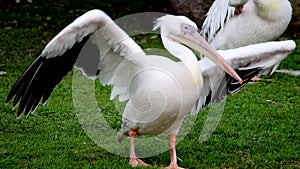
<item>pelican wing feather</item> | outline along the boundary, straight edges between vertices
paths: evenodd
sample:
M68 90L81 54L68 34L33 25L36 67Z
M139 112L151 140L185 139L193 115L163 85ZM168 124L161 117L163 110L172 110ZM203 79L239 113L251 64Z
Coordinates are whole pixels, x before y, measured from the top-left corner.
M55 87L74 66L82 70L83 74L89 77L100 77L100 81L105 85L114 85L112 96L122 95L123 100L127 99L128 91L124 86L129 83L130 79L128 76L133 76L134 72L145 63L144 58L145 54L141 48L103 12L99 10L91 10L78 18L64 29L48 43L37 59L27 68L12 88L7 98L6 102L12 100L15 107L19 104L18 117L23 114L28 115L35 110L39 103L47 104L46 103ZM126 64L131 64L131 70L126 70L127 76L121 75ZM80 54L83 52L88 52L88 54Z
M235 8L230 6L229 5L229 0L215 0L211 7L206 15L206 18L203 24L201 32L202 37L210 43L211 43L218 31L219 31L224 28L225 23L234 15Z
M209 59L205 58L199 61L199 67L202 73L204 83L200 92L201 96L198 100L197 104L194 108L192 113L197 113L208 105L212 103L220 102L225 99L227 95L236 93L243 88L246 83L253 77L256 75L261 75L272 74L276 69L281 61L289 55L296 47L296 43L292 40L288 40L286 41L277 41L258 44L251 45L234 49L226 50L218 50L219 54L234 68L245 83L241 85L234 79L227 75L224 75L224 72L212 62Z

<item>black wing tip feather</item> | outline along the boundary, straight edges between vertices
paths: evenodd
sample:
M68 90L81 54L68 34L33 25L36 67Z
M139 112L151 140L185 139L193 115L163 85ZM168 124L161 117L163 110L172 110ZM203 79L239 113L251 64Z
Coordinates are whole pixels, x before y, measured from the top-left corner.
M25 114L27 116L36 109L40 102L45 103L49 98L52 92L55 87L70 70L72 70L73 66L75 63L81 50L86 42L90 38L87 35L83 40L74 44L72 48L68 49L63 55L49 58L43 57L39 57L25 70L21 76L14 85L8 95L6 99L6 104L13 100L13 105L15 108L19 103L19 107L17 113L18 118Z
M254 68L250 69L247 69L243 70L237 69L235 70L237 73L241 78L244 82L243 84L240 84L237 80L230 76L231 75L226 74L227 91L228 93L226 94L234 94L238 92L254 77L263 69L261 68Z
M210 90L209 94L206 97L205 103L202 105L202 109L211 104L216 103L222 102L226 97L227 95L231 94L235 94L239 92L248 82L262 70L262 68L254 68L252 69L241 70L237 69L235 70L240 77L241 77L244 82L243 84L240 84L237 80L233 78L228 74L225 75L225 77L220 84L214 91ZM225 82L225 86L224 84Z
M39 66L45 59L46 58L42 57L39 56L35 61L28 66L16 82L11 89L6 99L6 103L9 103L12 99L13 101L13 106L16 106L20 100L22 95L23 95L25 91L24 88L28 85L30 81L29 77L34 75L35 71Z

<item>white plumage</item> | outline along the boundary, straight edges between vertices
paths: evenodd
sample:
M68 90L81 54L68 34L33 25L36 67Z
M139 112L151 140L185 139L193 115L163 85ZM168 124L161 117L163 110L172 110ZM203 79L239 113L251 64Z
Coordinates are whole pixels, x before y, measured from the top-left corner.
M166 133L170 135L171 160L169 168L178 168L175 148L176 136L180 128L185 115L190 112L196 106L196 102L200 96L199 92L203 83L195 54L186 45L194 49L212 59L215 63L220 65L225 71L237 79L242 84L242 80L236 73L204 39L197 33L197 25L184 16L165 15L157 20L154 29L160 29L162 40L165 47L168 51L181 60L181 62L175 62L165 57L159 56L147 56L139 46L103 12L99 10L92 10L78 18L64 29L48 43L40 55L25 71L16 83L7 97L7 101L14 99L14 106L20 101L18 113L18 117L23 114L28 115L35 110L40 101L45 104L53 89L70 70L75 66L80 69L87 77L98 77L103 85L112 85L111 99L118 96L120 101L127 101L122 119L123 123L121 128L120 135L129 135L131 140L131 147L129 163L133 166L140 165L148 165L136 157L134 147L134 137L138 134L155 134ZM81 50L85 44L89 44L95 47L92 51L98 51L95 53L91 52L84 55L80 55Z
M40 102L45 104L55 87L74 66L80 69L87 77L97 77L103 85L112 85L111 99L117 97L121 101L127 101L123 116L120 135L129 135L131 145L129 162L132 166L141 165L148 165L135 156L134 143L134 137L138 134L155 134L166 133L170 135L171 162L168 168L178 168L175 146L177 133L178 133L185 115L190 112L197 113L200 109L213 102L220 102L224 97L216 99L216 89L222 86L226 94L235 93L243 86L242 81L247 81L262 70L272 67L273 63L280 62L284 57L277 57L278 52L286 56L295 46L293 41L263 44L221 52L227 58L228 64L198 35L196 24L185 17L168 15L158 18L154 29L160 29L163 43L166 49L182 61L175 62L167 58L159 56L147 56L141 48L101 10L92 10L78 18L50 41L40 55L25 71L15 84L7 97L7 102L13 99L13 106L19 105L18 115L28 115L34 111ZM198 62L193 52L186 45L194 49L208 57ZM84 45L91 45L89 53L79 54ZM260 56L266 56L274 62L265 62ZM216 80L225 78L227 82L225 86ZM242 76L242 80L229 65L233 66ZM225 77L223 69L235 79L227 75ZM250 49L257 48L255 52ZM213 80L211 84L208 79ZM220 68L213 63L214 61ZM208 58L212 59L212 63Z
M207 17L203 25L201 35L216 49L230 49L257 43L265 42L277 39L286 29L291 19L292 13L292 8L290 2L287 0L215 0L207 15ZM235 14L235 7L239 7L242 10L240 14Z
M285 41L277 41L258 44L250 45L234 49L226 50L218 50L218 52L239 74L241 77L241 73L244 74L243 80L248 80L254 75L250 72L260 71L257 73L260 75L272 74L276 69L279 63L289 55L296 47L296 43L292 40ZM224 86L224 82L228 81L228 79L225 79L224 72L207 58L203 58L203 59L199 61L199 67L202 73L203 80L203 84L202 89L200 92L201 98L198 102L198 110L195 110L195 113L204 106L202 105L206 106L205 101L209 104L222 101L228 94L235 93L239 91L243 86L238 87L231 89L229 85L227 90L218 90ZM209 99L209 102L206 101ZM245 75L243 71L246 73Z

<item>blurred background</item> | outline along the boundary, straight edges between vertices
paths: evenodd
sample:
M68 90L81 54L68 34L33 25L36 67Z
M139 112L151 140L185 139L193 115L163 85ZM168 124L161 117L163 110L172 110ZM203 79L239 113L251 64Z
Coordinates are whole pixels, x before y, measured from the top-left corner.
M44 29L49 30L49 29L60 30L72 21L78 16L91 9L100 9L104 11L114 19L129 14L140 12L161 12L173 14L181 14L187 16L197 23L200 28L201 26L206 14L213 1L214 0L164 0L166 1L158 0L146 0L142 1L130 0L80 0L73 1L69 0L4 0L0 0L0 14L1 18L0 23L0 29L8 29L16 27L20 27L24 28L39 25L40 29ZM293 18L288 29L284 35L289 37L295 39L300 37L300 0L290 0L293 6Z

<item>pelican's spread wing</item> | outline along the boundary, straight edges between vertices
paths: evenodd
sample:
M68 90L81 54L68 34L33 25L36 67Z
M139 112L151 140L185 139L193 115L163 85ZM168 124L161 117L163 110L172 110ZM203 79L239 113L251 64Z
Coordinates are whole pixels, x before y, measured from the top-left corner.
M229 6L229 0L215 0L211 7L206 15L207 15L202 27L201 33L200 33L210 44L218 31L222 30L225 24L234 14L235 8Z
M244 70L256 68L261 67L262 71L258 75L265 75L269 73L272 74L277 68L280 62L290 54L296 47L296 43L292 40L288 40L284 41L277 41L258 44L248 46L235 49L219 51L220 54L226 58L226 60L230 61L233 68L235 69Z
M207 58L202 59L199 63L200 70L201 70L204 82L201 92L201 97L198 101L194 109L193 108L193 113L196 113L203 108L208 105L215 102L221 102L228 94L237 93L250 79L256 75L264 75L268 73L273 73L277 67L280 62L289 55L291 51L295 49L296 45L294 41L288 40L289 41L271 42L251 45L244 47L236 48L238 49L222 50L218 51L221 56L234 68L245 83L241 85L234 79L227 75L224 75L223 71Z
M25 71L17 81L11 90L6 101L8 102L13 99L13 105L15 106L19 103L18 117L22 114L27 115L35 109L41 101L44 105L52 93L54 88L71 69L74 65L82 70L85 75L90 77L99 76L103 84L115 85L113 95L121 95L126 100L126 90L123 86L128 82L125 75L120 81L117 74L123 73L122 68L129 64L135 65L131 69L126 72L128 74L143 64L143 58L136 57L137 55L141 56L145 55L141 48L103 12L99 10L91 10L78 18L72 23L65 28L49 42L40 55Z

